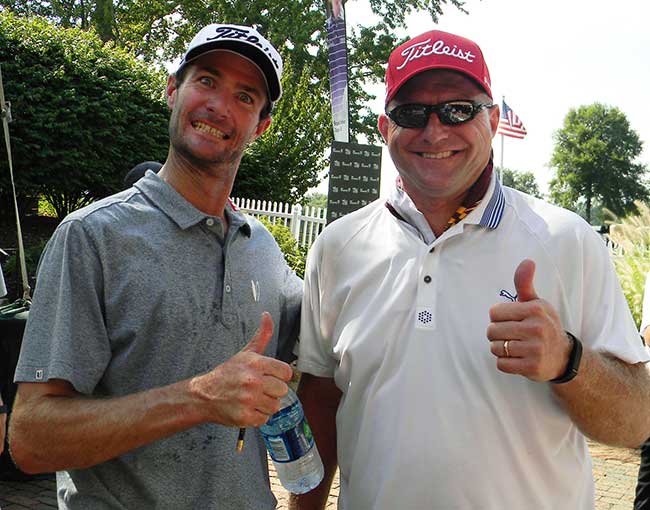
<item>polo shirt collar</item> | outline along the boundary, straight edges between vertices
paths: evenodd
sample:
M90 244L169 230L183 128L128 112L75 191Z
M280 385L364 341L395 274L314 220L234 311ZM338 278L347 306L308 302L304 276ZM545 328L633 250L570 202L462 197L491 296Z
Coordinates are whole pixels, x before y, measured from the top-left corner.
M195 225L203 222L208 218L213 217L199 210L190 203L171 186L152 171L148 170L143 178L134 184L153 204L161 210L181 228L185 230ZM251 233L251 228L245 215L235 208L229 199L224 212L231 227L237 228L250 237Z
M493 171L488 188L483 199L477 208L458 224L473 224L490 229L496 229L500 223L505 209L505 200L501 183ZM399 215L412 227L416 230L425 243L430 244L436 237L422 213L417 208L407 193L396 184L387 201Z
M490 184L483 199L477 208L468 215L464 221L467 224L475 224L488 229L496 229L500 223L504 213L505 207L505 199L502 186L495 172L493 172Z

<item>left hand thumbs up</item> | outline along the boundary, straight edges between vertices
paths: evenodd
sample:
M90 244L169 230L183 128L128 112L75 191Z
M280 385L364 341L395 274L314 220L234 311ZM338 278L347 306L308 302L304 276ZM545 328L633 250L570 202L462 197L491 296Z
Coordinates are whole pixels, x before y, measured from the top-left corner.
M520 263L515 272L514 277L514 283L517 294L517 301L522 302L532 301L538 299L538 297L533 284L536 266L533 260L525 259Z
M497 358L497 368L503 372L522 375L534 381L547 381L560 375L565 369L570 349L570 343L562 327L559 316L552 305L538 296L534 286L534 279L536 267L535 262L526 258L515 268L514 283L517 295L517 302L500 303L491 307L489 312L491 321L487 329L487 336L490 341L490 350Z

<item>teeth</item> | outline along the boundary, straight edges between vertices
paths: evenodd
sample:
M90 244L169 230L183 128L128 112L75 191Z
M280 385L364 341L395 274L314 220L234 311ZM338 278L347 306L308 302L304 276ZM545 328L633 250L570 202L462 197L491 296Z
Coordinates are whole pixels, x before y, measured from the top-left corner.
M447 158L453 155L453 151L445 151L447 152L433 153L424 153L420 154L425 158L428 159L442 159Z
M193 124L194 128L198 130L212 135L222 139L228 139L229 137L225 133L202 122L197 122Z

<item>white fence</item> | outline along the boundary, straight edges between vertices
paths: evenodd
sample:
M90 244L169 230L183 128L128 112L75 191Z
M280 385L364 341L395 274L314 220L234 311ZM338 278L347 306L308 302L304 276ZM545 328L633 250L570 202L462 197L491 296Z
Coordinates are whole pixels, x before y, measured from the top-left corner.
M307 206L303 208L300 204L293 205L285 203L237 198L232 198L232 200L237 207L244 212L253 216L266 216L272 224L280 223L289 228L293 236L297 241L299 245L309 247L324 228L326 224L326 215L327 209Z

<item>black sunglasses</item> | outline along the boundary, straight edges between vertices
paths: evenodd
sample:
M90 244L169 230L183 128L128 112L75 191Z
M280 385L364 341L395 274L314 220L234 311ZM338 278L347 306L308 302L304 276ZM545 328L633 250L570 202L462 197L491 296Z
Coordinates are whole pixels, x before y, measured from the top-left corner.
M457 125L470 121L480 112L484 109L494 108L496 104L488 104L467 100L454 100L433 105L421 104L417 103L400 105L387 112L387 116L400 127L409 128L424 128L428 124L429 118L432 113L436 113L441 123L447 125Z

